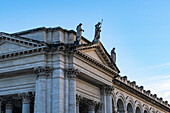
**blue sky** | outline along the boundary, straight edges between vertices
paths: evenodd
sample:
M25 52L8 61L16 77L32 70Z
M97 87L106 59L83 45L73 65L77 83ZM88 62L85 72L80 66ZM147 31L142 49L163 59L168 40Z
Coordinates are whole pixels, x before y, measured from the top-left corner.
M75 29L80 22L83 23L83 29L86 31L82 34L89 40L93 40L94 34L94 25L99 21L104 20L103 22L101 36L101 41L109 53L113 47L116 47L117 59L117 64L121 72L121 75L127 75L129 80L133 81L134 79L138 85L143 85L146 90L150 89L152 93L157 93L159 97L162 96L166 100L170 100L170 51L169 53L170 45L170 1L168 0L104 0L83 0L85 1L77 0L67 0L47 0L49 1L41 0L0 0L0 31L10 33L43 26L48 27L53 27L60 26L66 29Z

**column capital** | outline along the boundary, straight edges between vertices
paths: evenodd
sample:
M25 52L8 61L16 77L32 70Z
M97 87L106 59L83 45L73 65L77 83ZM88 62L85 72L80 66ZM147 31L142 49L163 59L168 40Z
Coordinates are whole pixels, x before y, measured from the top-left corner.
M106 86L105 87L105 92L107 95L111 94L111 93L114 89L114 87L110 85Z
M33 97L31 92L24 92L26 93L21 93L17 95L22 98L22 102L25 104L29 104L32 97Z
M37 76L37 78L43 78L49 76L52 70L52 68L48 66L39 66L35 68L34 67L34 72Z
M79 106L79 104L82 99L82 97L80 95L76 94L76 105Z
M5 98L2 96L0 96L0 106L4 101L5 103Z
M96 106L97 102L93 100L90 100L86 102L86 103L88 110L93 111L94 111Z
M12 109L13 107L13 102L11 97L10 97L6 99L5 98L6 109Z
M64 70L65 76L71 79L73 79L77 77L77 75L81 72L79 70L74 68L74 67L70 68L65 68Z
M102 103L98 102L96 105L96 109L101 112L102 108Z

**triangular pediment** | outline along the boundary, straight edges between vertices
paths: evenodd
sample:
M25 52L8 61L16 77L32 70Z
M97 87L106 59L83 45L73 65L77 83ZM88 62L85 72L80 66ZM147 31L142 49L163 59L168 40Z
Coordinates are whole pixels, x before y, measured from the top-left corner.
M120 72L116 65L112 60L110 57L110 56L107 52L104 47L101 43L90 43L92 44L88 44L82 45L76 49L83 53L87 55L89 57L96 60L98 62L99 62L104 65L113 69L118 72Z
M82 52L88 55L98 61L104 64L107 64L105 63L104 62L99 53L98 54L96 48L91 48L93 49L82 50Z
M0 42L0 54L10 53L13 52L23 50L32 48L29 46L25 46L27 45L20 44L16 42L13 42L1 39Z

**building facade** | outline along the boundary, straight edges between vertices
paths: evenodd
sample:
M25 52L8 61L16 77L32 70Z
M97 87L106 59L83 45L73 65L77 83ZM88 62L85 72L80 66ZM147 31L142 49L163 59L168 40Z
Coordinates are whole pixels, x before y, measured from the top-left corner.
M92 42L81 36L82 32L81 25L77 28L77 32L71 30L67 30L60 27L52 28L47 28L43 27L20 32L11 34L1 32L0 35L0 113L170 113L170 106L167 101L163 101L163 98L158 98L156 94L153 94L149 91L144 90L143 86L139 86L134 82L129 81L126 76L122 77L119 75L120 71L116 65L116 54L114 50L109 55L100 41L100 27L96 25L96 32L95 37Z

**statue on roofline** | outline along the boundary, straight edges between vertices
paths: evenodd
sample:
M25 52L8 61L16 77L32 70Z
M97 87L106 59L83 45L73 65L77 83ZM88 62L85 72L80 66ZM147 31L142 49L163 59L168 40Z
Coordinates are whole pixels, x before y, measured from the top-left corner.
M102 21L97 23L95 26L95 34L93 42L98 42L100 38L101 27L103 20L102 18Z
M82 32L84 32L84 31L81 26L82 26L82 23L81 23L77 26L76 31L77 29L76 35L76 39L75 44L78 45L80 44L80 41L82 36Z

